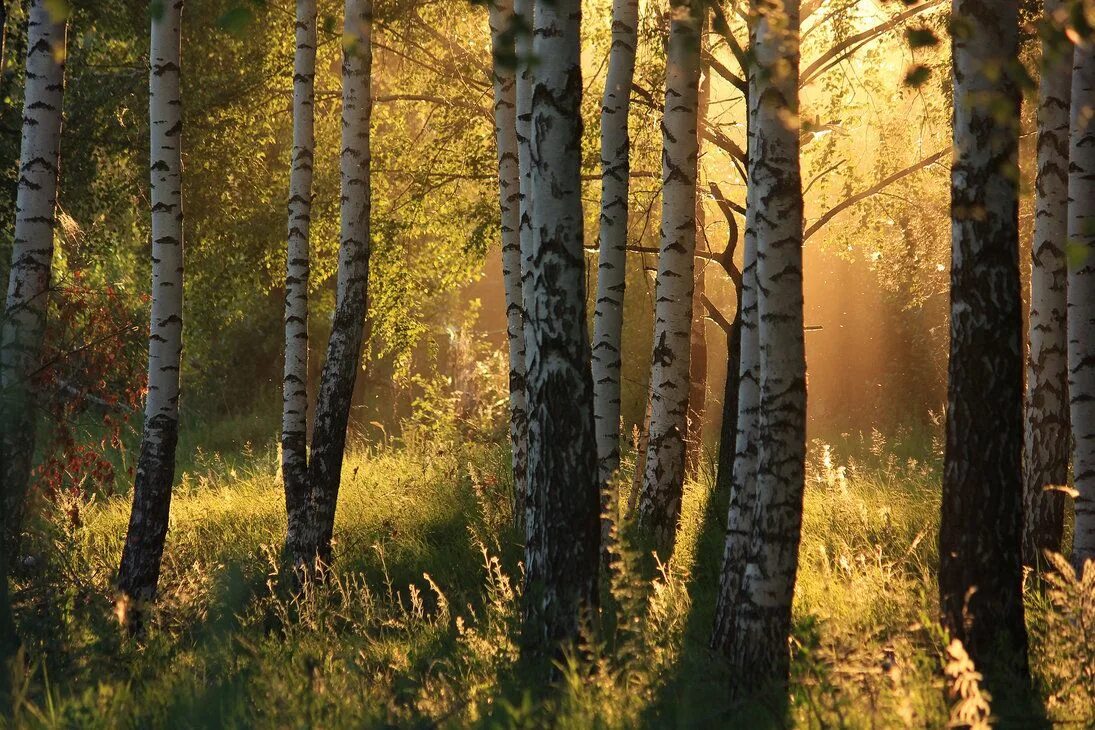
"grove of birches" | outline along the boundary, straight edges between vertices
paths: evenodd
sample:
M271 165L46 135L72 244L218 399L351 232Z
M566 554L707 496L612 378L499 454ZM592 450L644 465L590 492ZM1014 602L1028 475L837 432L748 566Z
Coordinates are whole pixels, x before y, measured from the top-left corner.
M0 727L967 728L1095 727L1095 1L1081 0L3 0L0 18L0 276L8 283L0 317Z

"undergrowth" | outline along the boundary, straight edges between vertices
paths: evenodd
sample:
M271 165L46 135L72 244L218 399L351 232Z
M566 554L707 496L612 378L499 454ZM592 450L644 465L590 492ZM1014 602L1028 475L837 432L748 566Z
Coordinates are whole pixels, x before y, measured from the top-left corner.
M112 615L111 584L128 517L127 499L68 496L50 505L19 568L15 595L26 652L17 675L14 727L600 727L943 727L955 722L1028 725L1006 699L981 688L977 669L935 623L939 463L937 451L875 434L812 444L795 612L790 707L731 703L725 667L708 648L728 495L714 492L709 476L688 485L677 552L668 564L654 562L625 518L617 544L617 569L605 582L602 617L588 661L561 660L554 688L519 660L521 536L512 526L512 489L505 450L488 444L455 445L410 432L399 444L352 448L346 462L337 520L334 567L324 584L308 584L290 598L278 585L277 559L285 513L275 450L246 448L228 455L195 451L176 490L161 587L146 636L138 641L123 638ZM1029 580L1027 606L1032 638L1031 661L1044 720L1079 727L1095 721L1095 569L1077 577L1064 562L1046 585Z

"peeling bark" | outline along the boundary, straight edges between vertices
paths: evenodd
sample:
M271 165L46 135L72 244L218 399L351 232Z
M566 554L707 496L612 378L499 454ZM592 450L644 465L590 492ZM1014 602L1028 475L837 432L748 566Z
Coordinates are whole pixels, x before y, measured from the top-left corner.
M1070 248L1068 279L1068 357L1071 422L1074 439L1073 467L1076 492L1072 561L1078 567L1095 558L1095 254L1095 129L1095 45L1088 41L1076 46L1071 91L1071 131L1068 191L1068 241Z
M952 8L954 97L952 187L951 337L941 522L939 539L941 620L951 636L960 640L980 667L1002 647L1025 659L1027 638L1023 619L1021 546L1022 534L1023 365L1021 301L1018 250L1018 190L1017 159L1020 93L1007 65L1018 57L1017 0L954 0Z
M651 415L644 480L639 499L639 523L651 531L660 550L668 554L673 548L683 490L688 407L690 341L695 270L698 83L700 78L700 7L689 2L675 2L669 31L665 100L663 122L661 241L656 285L654 339L651 375Z
M284 321L285 357L283 378L282 445L282 467L287 513L287 545L297 544L297 534L304 528L308 490L307 420L308 404L308 311L310 264L310 232L314 146L314 88L317 36L315 0L297 0L296 6L293 87L293 145L290 175Z
M141 605L155 597L168 525L178 434L178 406L182 349L183 259L184 239L182 188L181 184L182 106L180 86L182 0L163 3L161 13L151 21L150 72L151 246L152 268L152 300L149 343L148 387L143 435L134 488L133 504L117 582L121 605L129 608L121 615L132 631L141 629Z
M41 348L46 326L51 282L54 232L59 171L67 25L63 19L52 17L48 1L36 0L29 9L25 93L14 236L5 307L0 330L0 495L7 513L0 548L12 557L18 555L31 463L35 446L35 396L33 378L41 364Z
M516 58L513 30L514 26L513 0L495 0L490 5L490 28L493 56L494 117L498 165L502 247L502 261L507 317L507 336L509 355L509 385L510 431L515 499L515 517L518 522L522 519L525 507L528 456L527 415L525 388L525 348L520 231L521 213L520 175L516 121L516 77L513 62Z
M531 123L531 247L524 285L527 387L529 415L529 506L526 533L524 607L526 653L550 652L578 639L584 624L593 617L598 601L599 537L599 497L589 337L587 332L580 166L582 129L580 111L582 88L580 54L581 0L559 0L537 6L534 24Z

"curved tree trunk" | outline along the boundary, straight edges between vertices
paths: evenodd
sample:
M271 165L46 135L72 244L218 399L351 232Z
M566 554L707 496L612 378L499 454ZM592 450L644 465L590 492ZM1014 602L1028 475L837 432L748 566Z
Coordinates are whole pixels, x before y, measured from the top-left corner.
M1060 552L1064 519L1064 494L1059 490L1046 490L1067 483L1070 442L1067 357L1066 299L1067 272L1065 250L1067 235L1069 116L1072 56L1048 40L1043 42L1042 69L1039 88L1036 205L1032 254L1025 419L1024 478L1025 509L1024 562L1032 566L1040 565L1042 551ZM1063 4L1059 0L1045 0L1045 14L1048 20Z
M532 247L524 290L529 428L529 510L525 557L525 648L534 654L575 640L597 606L599 554L599 497L590 350L587 328L580 167L582 127L581 121L580 0L559 0L539 6L535 14L531 141Z
M40 364L42 342L45 331L51 280L56 201L58 186L66 46L66 22L50 15L51 2L35 0L29 12L25 93L14 237L5 306L0 333L0 494L7 514L0 549L17 557L35 441L35 399L33 379Z
M151 24L150 114L152 289L148 381L143 438L137 467L132 510L118 578L123 619L133 631L141 628L141 604L153 598L156 591L168 524L178 433L178 407L182 345L183 263L183 208L181 178L182 110L180 89L182 0L163 2L157 18L154 12Z
M507 317L507 336L509 351L509 385L510 429L515 500L515 521L523 520L527 467L527 414L525 388L525 357L524 318L521 275L520 214L521 197L516 122L516 90L513 0L494 0L490 5L490 27L493 55L494 116L499 178L502 248L502 261Z
M671 553L679 517L684 478L689 386L689 364L696 237L697 113L700 66L700 6L687 1L674 3L668 43L665 104L663 122L662 211L660 252L656 285L654 340L651 376L651 414L645 473L639 501L639 522L651 531L660 550Z
M800 542L805 470L806 389L803 326L802 220L803 210L799 159L798 94L799 48L799 0L755 0L752 6L754 35L750 104L753 149L750 155L749 183L757 254L756 276L760 398L757 424L756 505L729 650L735 685L741 691L787 682L789 667L788 640Z
M370 161L372 0L347 0L345 6L342 77L342 127L340 165L341 185L341 223L336 300L327 352L316 403L309 470L308 521L296 554L298 563L329 565L332 559L332 538L353 390L361 362L367 307L367 291L370 249Z
M939 582L943 625L962 643L979 667L1001 645L1025 658L1026 632L1023 619L1021 546L1022 536L1023 362L1018 240L1017 156L1020 96L1017 85L1005 70L1018 54L1017 0L954 0L952 17L959 31L953 38L954 99L952 189L951 337L941 525Z
M1074 439L1073 469L1075 487L1077 491L1072 559L1077 568L1095 557L1095 114L1095 46L1089 41L1076 46L1071 95L1071 120L1068 229L1068 243L1076 249L1068 273L1068 384L1071 402L1071 422Z
M615 517L612 511L615 500L610 483L620 463L621 363L623 313L626 278L626 253L629 201L630 141L628 129L631 90L635 69L638 17L638 0L613 0L612 41L601 112L601 195L598 269L592 353L592 374L594 385L594 406L600 482L602 491L602 543L607 544Z
M297 0L296 7L293 88L293 145L289 196L284 323L285 333L285 355L283 380L282 443L282 467L287 513L287 545L297 545L299 532L304 528L308 490L307 421L308 401L308 325L310 225L314 150L314 86L317 37L315 0Z

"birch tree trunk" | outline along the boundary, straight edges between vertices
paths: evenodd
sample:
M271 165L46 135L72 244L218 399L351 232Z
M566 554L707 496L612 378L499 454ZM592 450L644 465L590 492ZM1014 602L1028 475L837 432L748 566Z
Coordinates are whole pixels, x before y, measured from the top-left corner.
M587 329L580 169L582 128L581 117L580 0L558 0L536 6L534 26L531 143L532 245L525 286L527 387L529 414L529 506L525 558L525 650L535 654L575 640L597 606L599 557L599 496L589 339Z
M180 89L182 0L161 3L151 19L150 74L151 244L152 270L152 299L149 344L148 392L146 396L144 430L135 481L132 510L118 577L118 587L123 619L133 631L141 628L141 605L155 597L168 524L178 433L178 407L182 345L183 263L183 206L181 185L182 103Z
M729 648L734 681L740 691L787 683L789 668L788 638L791 625L791 609L797 573L805 473L805 435L806 393L803 324L802 221L803 209L799 156L799 0L754 0L751 7L754 35L750 101L752 148L749 158L749 196L757 253L756 276L760 398L757 423L756 490L753 522Z
M1090 40L1077 45L1075 51L1071 95L1070 171L1068 181L1068 242L1074 249L1068 272L1068 357L1071 422L1074 439L1073 470L1075 487L1077 491L1072 559L1077 568L1095 557L1095 47Z
M686 474L694 474L699 468L702 460L708 377L708 351L705 310L703 300L706 295L706 262L698 262L695 266L689 364L689 385L686 448ZM701 23L700 41L701 47L701 67L697 101L697 173L696 177L697 191L702 189L700 183L701 171L699 163L709 103L711 83L709 65L704 63L702 54L704 45L703 35L706 22L706 8ZM707 250L706 219L703 197L697 192L695 204L695 219L698 250Z
M671 553L680 511L684 477L688 406L690 343L696 238L697 112L700 69L700 36L701 18L699 4L674 0L668 42L665 103L663 120L662 209L659 264L656 285L654 339L651 376L651 414L645 473L639 501L639 523L651 531L660 550Z
M283 382L282 445L282 466L287 514L287 545L297 544L305 522L308 490L307 422L308 400L308 325L310 224L314 149L314 88L317 36L315 0L297 0L296 7L293 88L293 146L290 176L284 322L285 334L285 356Z
M1017 0L952 0L954 94L952 188L951 336L941 524L939 582L943 625L962 643L979 667L1002 646L1025 658L1026 632L1023 619L1021 546L1022 536L1023 363L1020 283L1018 253L1018 209L1017 158L1020 94L1007 66L1018 57Z
M523 315L527 323L527 300L532 252L532 204L533 200L531 170L532 58L532 25L536 0L514 0L514 34L516 67L515 88L515 119L517 143L519 187L519 221L518 236L520 252ZM516 495L517 508L524 504L524 519L527 532L531 515L528 470L528 428L527 351L528 335L526 330L522 347L526 353L526 383L525 466L524 493Z
M600 482L602 491L602 514L607 515L602 524L602 543L610 538L613 520L612 509L615 499L610 483L619 466L620 458L621 380L621 361L623 310L626 281L626 251L629 205L630 142L628 127L631 91L635 69L638 17L638 0L613 0L612 41L601 112L601 197L597 288L594 317L594 334L592 350L592 374L594 385L594 406Z
M1047 487L1065 485L1068 476L1070 431L1069 426L1066 307L1067 268L1065 254L1068 213L1069 118L1072 57L1049 40L1044 40L1039 90L1037 164L1034 236L1032 248L1028 354L1025 408L1024 486L1025 502L1024 563L1033 566L1040 564L1042 551L1060 552L1064 519L1064 494L1058 490L1046 491ZM1048 20L1063 5L1059 0L1045 0L1045 15Z
M342 94L341 177L341 224L335 311L316 404L309 471L308 520L296 553L298 563L329 565L332 558L332 538L353 390L361 360L367 309L367 290L371 244L370 231L371 182L370 177L371 68L372 0L346 0L343 36Z
M520 231L521 215L521 198L516 119L516 86L513 0L495 0L490 3L489 18L493 55L494 117L498 165L502 247L502 261L507 317L507 336L509 351L509 385L510 429L515 499L515 520L520 522L524 514L527 473L527 413L525 389L525 348Z
M66 46L66 20L51 15L50 2L35 0L29 9L25 94L14 236L5 307L0 328L0 494L7 514L0 549L17 557L35 441L35 398L33 377L40 366L41 348L46 325L51 278L56 201L58 186Z

